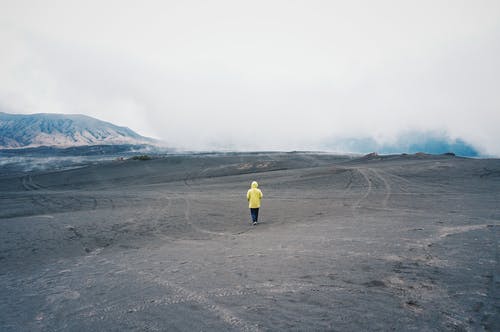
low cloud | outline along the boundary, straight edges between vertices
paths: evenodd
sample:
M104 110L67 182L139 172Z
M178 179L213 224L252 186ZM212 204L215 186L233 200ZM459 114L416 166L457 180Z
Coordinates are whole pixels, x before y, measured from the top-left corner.
M0 55L0 107L7 112L30 113L39 112L80 113L129 127L144 135L162 139L172 146L187 149L320 149L329 143L332 137L343 139L368 137L376 142L392 141L407 132L445 132L452 140L461 139L485 154L500 156L498 124L500 120L500 99L497 92L500 81L500 5L494 1L480 1L469 4L422 2L414 5L397 1L337 3L323 2L257 2L250 6L235 1L218 1L211 3L188 1L180 4L121 2L114 7L91 1L77 8L65 2L53 2L49 12L38 2L20 1L8 3L0 16L0 42L8 51Z
M364 154L374 152L381 154L395 154L406 153L410 154L414 153L423 152L433 154L453 153L459 156L472 157L485 156L479 149L459 138L452 138L444 132L407 132L397 135L394 139L378 141L372 137L366 136L347 138L333 138L324 145L323 149L343 153L351 152Z

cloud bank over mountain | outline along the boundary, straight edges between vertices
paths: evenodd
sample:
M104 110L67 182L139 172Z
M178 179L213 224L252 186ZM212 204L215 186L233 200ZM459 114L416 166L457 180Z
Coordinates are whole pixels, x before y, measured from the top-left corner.
M372 137L362 137L334 139L324 145L324 149L340 152L369 153L374 152L381 154L393 154L406 153L411 154L420 152L432 154L436 154L453 153L459 156L472 157L485 156L477 148L459 138L452 139L444 133L432 132L408 132L400 135L391 141L378 141Z

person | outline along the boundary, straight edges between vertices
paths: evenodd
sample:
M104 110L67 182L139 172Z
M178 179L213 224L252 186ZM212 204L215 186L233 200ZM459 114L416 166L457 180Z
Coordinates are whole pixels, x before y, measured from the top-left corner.
M250 212L252 217L253 225L256 225L258 221L259 207L260 209L261 201L261 200L263 196L262 190L258 189L258 184L255 180L251 183L251 187L247 192L247 199L249 203Z

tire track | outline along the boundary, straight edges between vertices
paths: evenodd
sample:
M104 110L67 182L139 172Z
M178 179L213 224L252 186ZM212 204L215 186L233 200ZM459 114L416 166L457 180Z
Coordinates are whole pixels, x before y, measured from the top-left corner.
M348 182L344 188L344 193L346 193L350 191L352 187L354 175L353 177L353 170L351 169L346 170L349 172L349 177Z
M62 207L61 203L47 197L47 195L42 195L38 191L44 188L34 182L32 177L29 173L21 178L21 184L25 190L31 193L30 197L33 204L42 208L51 209L58 205Z
M155 191L162 199L166 199L168 202L166 207L161 208L160 212L156 211L150 213L153 215L157 215L159 213L168 218L172 209L174 205L174 201L182 202L184 206L182 213L182 218L186 226L190 229L198 233L214 236L230 236L239 235L247 232L253 229L250 227L238 232L220 232L214 231L198 226L192 219L192 201L189 197L188 193L183 194L175 193L168 193L168 196L165 192L159 191ZM160 223L160 218L156 218L155 229L159 229ZM161 212L165 210L169 211L166 214ZM151 205L149 209L154 209ZM168 236L165 237L174 239Z
M83 210L87 207L92 210L96 210L98 206L98 202L95 196L79 198L74 191L55 191L49 190L34 181L32 176L28 174L20 178L23 188L30 193L30 197L33 204L45 210L42 212L54 212L77 211ZM108 199L111 207L115 208L114 203L111 199ZM90 199L90 202L86 202L85 199Z
M103 257L99 257L101 263L108 264L126 272L135 275L145 283L154 284L165 288L173 294L170 298L173 304L188 302L195 303L213 314L231 327L244 331L260 331L257 324L252 323L243 319L237 315L230 309L216 303L207 296L200 292L192 291L184 287L182 287L166 279L162 278L155 274L148 272L134 269L134 268L127 264L113 262ZM95 254L84 257L87 259L91 259L97 257L98 252ZM113 312L113 306L104 309L104 312ZM147 308L143 305L142 310Z
M186 197L181 197L184 201L185 205L184 216L186 222L190 227L196 231L201 233L220 236L227 235L227 233L220 232L216 232L205 229L194 224L191 220L191 206L190 199Z
M247 232L251 230L251 228L246 228L248 229L238 232L234 233L220 232L212 231L201 227L193 223L191 219L191 200L189 197L189 193L185 193L185 196L176 195L183 200L185 205L184 214L184 218L187 225L199 233L211 235L220 236L239 235ZM189 182L194 178L190 177L184 178L184 183L188 190L192 190L193 188Z
M357 214L357 210L361 207L361 203L369 196L372 191L372 186L373 188L372 182L367 173L366 169L360 168L356 168L357 171L362 175L365 180L367 184L367 188L365 192L361 198L352 205L352 211L354 216L358 215Z
M426 191L424 190L419 190L423 187L422 186L414 182L393 173L390 173L384 170L380 169L378 169L378 171L386 176L386 179L389 178L393 179L393 183L397 185L402 192L408 193L408 188L412 188L415 190Z
M162 206L159 212L155 211L151 212L151 214L155 216L153 223L153 230L157 230L156 231L160 230L162 225L160 224L161 220L163 223L164 219L164 218L168 220L172 207L172 198L165 193L161 191L155 191L156 195L157 193L161 199L166 200L167 200L167 204ZM150 203L149 208L150 212L153 208L153 207ZM171 238L170 236L166 236L167 238Z
M272 284L268 282L263 282L245 287L225 288L218 288L200 292L197 292L198 296L202 296L211 299L231 297L237 297L257 295L258 296L266 296L272 294L297 293L303 291L307 291L321 287L321 286L297 282L286 282L278 284ZM193 301L193 297L185 297L175 294L172 296L162 296L151 301L147 302L145 301L130 308L125 310L121 310L122 314L131 311L144 311L154 306L163 305L172 305L196 302L198 301ZM119 309L120 304L118 303L111 308Z
M28 174L28 175L22 177L21 180L23 188L28 191L38 190L42 189L42 187L34 182L31 175Z
M367 185L367 189L361 198L356 201L352 206L353 215L357 214L357 210L361 207L362 202L366 200L374 191L374 190L379 188L375 183L371 177L374 177L380 181L383 184L385 193L380 205L383 208L387 208L390 198L392 194L392 187L389 180L377 170L372 168L355 168L363 177ZM352 191L347 189L343 192L347 193Z
M382 202L382 205L384 208L387 207L389 199L390 199L392 192L392 188L389 182L386 178L386 177L381 175L379 171L375 169L370 169L372 173L380 179L383 183L385 187L385 191L386 193Z
M99 265L106 266L107 270L127 274L147 289L155 285L165 288L165 294L159 294L148 299L143 297L125 305L118 298L106 303L102 303L100 308L94 305L79 311L79 315L83 317L101 317L98 319L105 319L109 317L124 319L132 312L145 312L161 306L188 304L192 303L200 306L202 310L208 311L233 328L243 331L260 331L258 324L247 320L243 318L226 306L216 303L217 299L229 297L264 296L291 293L298 293L306 291L316 291L320 289L324 289L325 285L318 285L296 281L288 281L277 283L263 282L250 285L218 288L196 291L180 285L161 276L157 273L143 270L138 265L114 261L101 256L101 250L98 250L82 258L86 261L83 265L80 261L77 266ZM135 294L142 294L142 288L130 290ZM331 285L327 285L327 289L331 289Z

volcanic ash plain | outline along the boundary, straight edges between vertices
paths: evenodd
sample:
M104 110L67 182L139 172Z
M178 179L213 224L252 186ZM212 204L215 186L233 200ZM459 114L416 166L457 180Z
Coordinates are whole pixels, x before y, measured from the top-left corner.
M0 331L263 331L280 330L394 331L500 331L499 288L500 160L421 155L375 156L357 158L315 153L236 153L174 156L150 160L131 160L107 162L71 170L5 175L0 178ZM264 194L258 225L252 227L245 194L254 179Z

